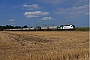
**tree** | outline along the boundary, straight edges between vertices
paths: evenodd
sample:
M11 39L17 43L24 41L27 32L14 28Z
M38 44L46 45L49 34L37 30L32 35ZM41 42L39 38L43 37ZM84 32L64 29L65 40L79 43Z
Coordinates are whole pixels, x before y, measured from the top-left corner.
M29 26L25 25L21 28L27 28Z
M2 25L1 27L0 25L0 31L4 30L3 29Z
M17 29L20 27L18 26L13 27L16 29Z

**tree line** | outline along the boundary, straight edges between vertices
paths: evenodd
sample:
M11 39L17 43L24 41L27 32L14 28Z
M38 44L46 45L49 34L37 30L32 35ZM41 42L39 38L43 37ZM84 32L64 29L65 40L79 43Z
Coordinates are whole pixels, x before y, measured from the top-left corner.
M28 26L27 25L21 26L15 26L8 25L4 26L0 26L0 31L3 31L5 29L13 29L24 28L28 28Z

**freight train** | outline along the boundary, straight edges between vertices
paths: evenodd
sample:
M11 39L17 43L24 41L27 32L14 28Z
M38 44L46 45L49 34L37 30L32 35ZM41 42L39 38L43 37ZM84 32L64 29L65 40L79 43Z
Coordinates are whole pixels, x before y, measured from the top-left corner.
M71 24L67 25L63 25L57 26L45 26L43 27L37 26L34 28L30 27L32 28L24 28L12 29L4 29L4 31L45 31L58 30L75 30L75 25Z

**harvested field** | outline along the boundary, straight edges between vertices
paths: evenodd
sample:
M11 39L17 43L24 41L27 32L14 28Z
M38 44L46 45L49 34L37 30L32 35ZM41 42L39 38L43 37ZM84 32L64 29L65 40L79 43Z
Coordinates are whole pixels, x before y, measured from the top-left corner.
M89 32L71 31L13 31L15 32L11 31L2 31L4 32L0 32L0 60L89 60Z

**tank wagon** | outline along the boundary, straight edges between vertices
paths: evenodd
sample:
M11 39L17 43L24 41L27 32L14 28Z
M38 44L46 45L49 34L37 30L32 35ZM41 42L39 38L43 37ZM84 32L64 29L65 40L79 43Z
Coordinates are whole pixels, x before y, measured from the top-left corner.
M25 30L30 30L30 28L22 28L23 32Z
M19 28L21 29L4 29L4 31L22 31L24 29Z
M4 29L4 31L34 31L36 29L32 28L21 28L17 29Z
M4 31L44 31L45 29L45 31L58 30L75 30L75 25L69 24L70 25L66 25L54 26L45 26L43 27L37 26L34 28L25 28L13 29L4 29Z
M57 30L58 26L49 26L49 28L48 26L49 30Z
M41 30L44 31L45 29L45 31L49 29L49 28L45 26L46 27L41 27Z

